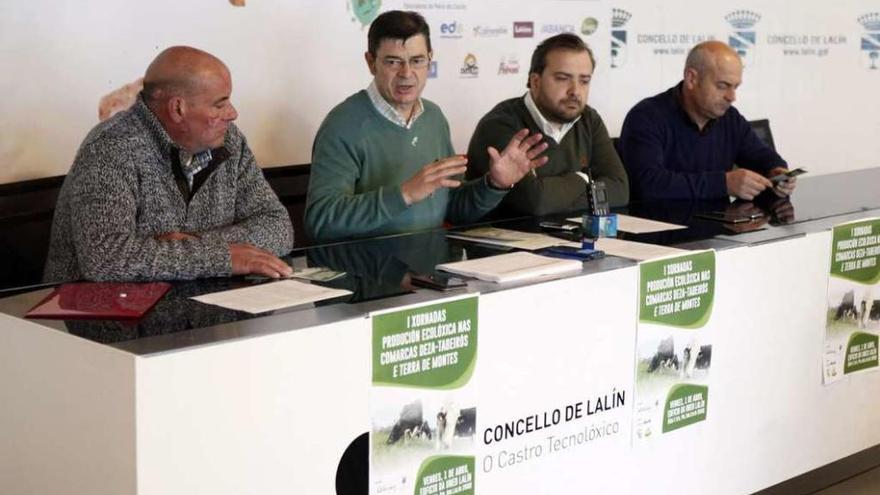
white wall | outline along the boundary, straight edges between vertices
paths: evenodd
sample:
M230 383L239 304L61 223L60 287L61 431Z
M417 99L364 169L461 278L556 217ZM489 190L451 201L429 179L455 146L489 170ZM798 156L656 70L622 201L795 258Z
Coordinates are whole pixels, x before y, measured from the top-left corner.
M880 148L880 69L868 70L867 52L860 49L861 38L868 32L856 19L880 8L868 0L840 0L836 2L744 1L738 3L629 0L366 0L384 9L420 9L431 25L439 78L430 80L425 95L440 104L450 120L456 149L464 152L476 121L498 100L523 93L530 56L545 24L569 25L579 32L584 18L596 18L599 29L583 38L595 48L598 64L590 101L603 115L613 136L617 134L627 110L640 99L672 86L680 76L684 53L664 55L657 50L684 51L696 34L727 40L733 29L724 16L737 9L750 9L761 16L754 26L757 43L748 53L749 64L737 107L749 118L770 118L779 150L794 164L825 173L876 166ZM370 83L362 55L366 45L366 30L350 8L361 0L249 0L246 7L234 7L226 0L61 2L50 0L8 1L0 2L0 184L66 173L79 143L96 121L99 97L138 77L158 51L172 44L191 44L209 51L226 61L234 76L233 100L239 109L240 122L262 166L309 162L313 136L326 112L346 96ZM625 58L618 68L610 68L611 8L625 9L632 17L619 29L628 31ZM795 47L826 51L826 55L786 55L778 35L818 37L816 43ZM476 55L480 72L476 79L461 79L459 71L467 53ZM534 21L534 38L512 38L514 21ZM441 24L456 22L463 28L462 38L441 38ZM474 26L507 28L499 37L474 37ZM518 61L520 74L499 75L501 59ZM670 44L644 35L666 35L665 42L675 33L680 40ZM823 38L828 36L842 37L837 44Z
M695 35L728 41L734 30L725 17L736 11L748 11L759 16L751 29L742 29L754 33L756 44L747 50L743 84L738 93L737 108L749 119L769 118L778 150L792 165L805 167L815 173L826 173L880 166L880 60L874 70L868 69L867 52L859 47L868 30L857 21L860 16L874 12L880 26L880 4L860 0L843 0L832 2L780 0L765 1L745 0L737 2L687 2L683 0L669 0L661 4L647 1L625 0L609 4L632 15L621 29L627 31L626 55L621 66L611 70L611 85L615 90L608 106L595 102L605 117L612 133L618 132L627 110L642 97L659 92L673 85L680 79L685 55L664 52L683 51L693 43L680 41L683 34L693 41ZM876 51L880 51L880 30L879 26L875 32ZM678 43L671 39L677 34Z

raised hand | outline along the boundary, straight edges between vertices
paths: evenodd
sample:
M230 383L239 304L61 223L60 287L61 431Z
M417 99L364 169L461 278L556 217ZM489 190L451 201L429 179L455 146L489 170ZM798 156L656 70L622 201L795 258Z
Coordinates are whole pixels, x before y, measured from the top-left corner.
M407 205L411 205L423 200L432 194L437 189L443 187L451 188L458 187L462 182L454 177L464 174L466 170L467 158L461 155L455 155L426 165L417 173L401 185L401 192Z
M508 189L534 169L547 163L548 157L539 155L545 151L548 146L547 142L542 142L543 136L539 133L529 135L529 129L522 129L513 136L503 151L499 152L496 148L489 146L488 151L490 156L489 179L496 188Z

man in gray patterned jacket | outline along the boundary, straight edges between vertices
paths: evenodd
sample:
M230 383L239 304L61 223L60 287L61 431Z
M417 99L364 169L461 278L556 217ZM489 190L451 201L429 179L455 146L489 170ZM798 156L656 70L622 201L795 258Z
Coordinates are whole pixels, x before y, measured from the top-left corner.
M231 77L223 62L209 54L190 47L172 47L160 53L145 72L144 88L133 107L94 127L82 144L58 197L44 279L48 281L88 280L167 280L254 273L277 278L291 273L291 267L277 257L292 249L293 233L289 216L264 178L240 130L232 122L238 115L230 101Z

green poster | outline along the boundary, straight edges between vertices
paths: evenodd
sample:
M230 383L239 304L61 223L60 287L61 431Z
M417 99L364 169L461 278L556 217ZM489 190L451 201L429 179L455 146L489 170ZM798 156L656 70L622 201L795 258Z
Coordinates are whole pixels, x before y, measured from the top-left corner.
M841 225L834 228L833 232L831 270L831 275L838 278L868 285L876 285L880 280L880 266L877 261L880 257L880 219L870 219Z
M711 315L714 303L715 277L715 252L710 250L641 263L639 273L639 318L637 338L635 405L633 420L634 441L644 441L704 421L707 417L707 410L712 349Z
M473 372L477 349L477 298L473 297L439 304L414 308L378 315L373 318L373 385L407 386L437 389L458 387L467 383Z
M468 456L435 456L425 460L419 470L416 480L414 495L439 494L473 495L475 491L474 486L475 458Z
M704 251L696 254L640 263L640 302L639 317L640 321L684 328L696 329L704 326L710 317L714 296L714 281L715 255L714 251Z
M468 296L371 315L372 338L371 355L372 362L370 412L372 426L370 434L370 494L391 493L426 495L474 495L475 459L474 455L477 412L475 391L471 381L476 365L478 342L478 295Z
M823 379L826 384L840 379L847 374L878 368L878 321L880 317L880 265L880 219L874 218L839 225L833 228L826 314L826 330L823 360Z
M708 387L699 385L682 384L673 386L665 402L663 422L663 434L704 420L706 416L708 397Z

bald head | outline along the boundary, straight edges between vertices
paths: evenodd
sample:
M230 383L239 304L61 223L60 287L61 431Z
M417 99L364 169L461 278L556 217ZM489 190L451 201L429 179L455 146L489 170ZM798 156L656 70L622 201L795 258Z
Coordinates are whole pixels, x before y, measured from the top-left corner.
M164 50L154 59L147 69L144 78L144 97L148 104L158 104L174 96L186 97L198 92L205 79L217 77L228 77L228 70L221 60L206 52L188 46L175 46Z
M724 115L736 99L736 92L742 81L743 66L738 54L726 44L718 41L708 41L696 45L688 55L685 66L681 95L684 109L701 130L709 120L716 119Z
M707 41L697 45L692 48L687 57L685 65L685 74L690 68L701 74L705 74L710 71L714 70L721 65L738 67L742 70L742 63L739 56L731 47L724 43L719 41Z
M237 113L230 100L232 85L229 71L219 59L205 52L191 47L178 46L169 48L160 53L145 72L143 93L144 101L174 142L182 148L195 153L204 150L222 146L229 124L237 118Z

